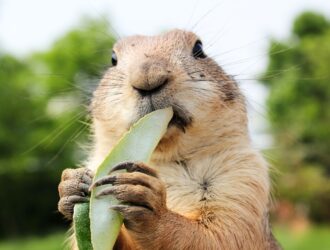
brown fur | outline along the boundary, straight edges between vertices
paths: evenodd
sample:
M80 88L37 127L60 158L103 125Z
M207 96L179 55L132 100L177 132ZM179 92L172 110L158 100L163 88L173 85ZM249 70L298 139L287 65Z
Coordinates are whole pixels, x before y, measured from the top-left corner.
M185 126L170 126L154 153L149 166L156 171L158 178L146 175L141 178L151 182L155 188L157 196L137 184L124 191L115 186L108 193L114 193L121 199L126 200L133 199L132 194L138 195L149 204L153 204L154 213L141 212L140 217L134 217L130 211L122 211L132 228L123 226L120 236L116 244L117 249L279 249L270 232L268 218L269 191L270 187L267 164L257 151L252 148L248 133L245 101L236 84L211 58L199 59L194 58L191 51L198 37L194 33L178 30L174 30L154 37L136 36L123 39L113 46L118 58L118 65L108 70L94 94L92 105L94 145L87 167L94 171L123 133L136 121L151 110L171 106L186 122ZM141 98L134 87L152 88L152 85L165 78L169 81L162 90L154 95L151 104Z

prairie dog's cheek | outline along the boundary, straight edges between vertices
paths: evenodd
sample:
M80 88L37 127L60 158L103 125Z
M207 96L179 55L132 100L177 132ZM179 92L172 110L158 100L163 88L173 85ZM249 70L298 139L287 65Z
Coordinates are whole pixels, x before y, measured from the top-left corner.
M137 102L135 98L129 97L125 98L125 96L121 103L117 106L118 115L120 115L121 119L129 126L134 121L137 116L138 113L137 108Z
M137 100L136 96L132 93L131 89L125 86L119 89L110 89L106 86L101 86L96 92L93 99L92 106L92 112L94 117L100 120L105 121L109 121L113 124L120 126L124 129L130 126L134 120L137 115Z
M210 83L206 82L191 82L189 86L187 85L181 87L180 90L177 90L177 94L175 94L175 98L179 104L185 108L188 112L194 116L201 113L205 113L205 111L211 109L212 103L216 102L218 103L220 99L217 92L216 87Z

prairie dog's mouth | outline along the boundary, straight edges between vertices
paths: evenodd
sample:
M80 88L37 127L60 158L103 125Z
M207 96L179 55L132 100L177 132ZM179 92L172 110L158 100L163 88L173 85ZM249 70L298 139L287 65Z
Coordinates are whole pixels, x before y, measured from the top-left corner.
M184 133L186 129L186 127L187 127L191 124L192 120L193 119L182 112L179 111L174 108L173 109L174 113L172 118L169 124L169 126L175 126L182 130Z
M134 122L151 112L157 110L172 106L174 114L169 124L169 128L171 126L175 126L184 132L185 132L186 128L192 123L192 117L189 111L188 111L181 105L179 105L175 103L171 103L167 101L160 102L156 102L156 103L149 101L151 102L147 102L139 103L138 110L138 116L136 120Z

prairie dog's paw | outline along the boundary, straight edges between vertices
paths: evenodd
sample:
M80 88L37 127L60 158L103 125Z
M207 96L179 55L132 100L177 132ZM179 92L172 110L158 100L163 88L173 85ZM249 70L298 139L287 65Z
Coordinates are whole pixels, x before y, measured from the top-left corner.
M112 186L103 188L97 195L99 197L107 195L112 195L122 202L120 205L111 206L110 208L119 212L123 215L125 227L130 230L137 232L143 232L155 225L162 215L167 211L166 202L166 189L164 184L158 177L156 171L141 163L126 162L118 165L113 168L109 175L100 179L93 184L92 187L108 184L112 184ZM118 170L126 170L128 173L113 173Z
M58 205L58 209L67 219L72 220L73 212L74 205L78 203L88 202L89 198L89 188L92 182L93 175L91 171L87 168L79 168L77 169L65 169L62 173L61 181L58 187L59 194L60 198Z

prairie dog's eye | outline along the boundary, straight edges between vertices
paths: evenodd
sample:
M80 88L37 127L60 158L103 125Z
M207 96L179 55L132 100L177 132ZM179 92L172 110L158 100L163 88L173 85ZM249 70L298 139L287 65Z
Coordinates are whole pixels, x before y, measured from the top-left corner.
M118 61L116 53L113 51L112 50L112 55L111 62L112 60L112 65L115 66L117 65L117 61Z
M203 46L201 41L199 40L197 40L193 48L192 53L194 57L194 58L198 59L196 58L202 58L202 59L207 57L203 50Z

